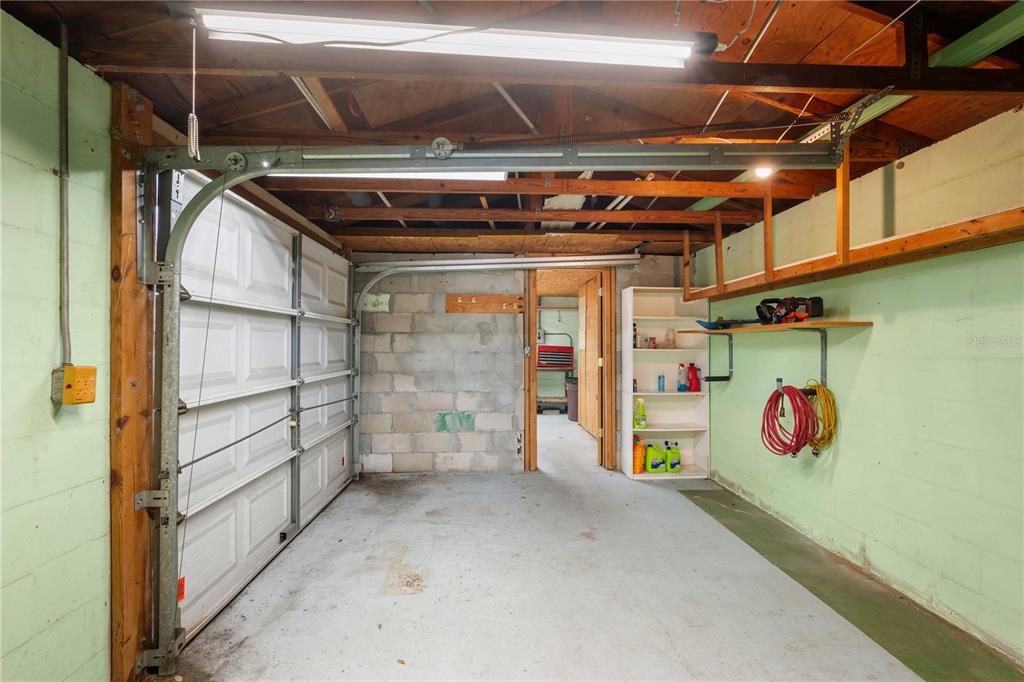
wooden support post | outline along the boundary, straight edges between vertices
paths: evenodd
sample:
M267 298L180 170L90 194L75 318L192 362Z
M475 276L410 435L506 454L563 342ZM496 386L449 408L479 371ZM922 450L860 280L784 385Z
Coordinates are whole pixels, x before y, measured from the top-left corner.
M724 288L724 260L723 249L722 226L720 213L716 211L714 223L715 256L716 290L721 292Z
M689 300L691 283L691 264L690 241L690 229L686 229L683 232L682 280L684 300Z
M617 436L616 401L617 392L616 379L616 304L618 299L615 268L604 268L601 279L602 294L601 299L601 356L603 360L601 371L601 462L604 469L613 470L617 467L617 451L618 441Z
M118 682L135 679L136 658L144 645L149 615L147 586L150 561L150 522L147 515L134 509L134 494L152 487L152 430L153 298L147 286L137 281L136 243L137 239L137 167L144 157L144 148L152 143L152 103L121 82L112 83L112 128L119 133L111 140L110 371L110 427L111 627L111 679Z
M770 180L767 184L767 191L764 198L763 223L764 276L766 281L772 281L774 278L774 259L773 236L773 228L772 221L773 217L772 194L772 184Z
M537 468L537 440L536 436L537 416L537 380L536 369L538 310L537 281L537 270L528 270L526 274L526 313L523 318L523 326L524 342L528 348L528 354L524 361L524 399L525 403L524 420L524 470L534 472Z
M850 171L849 150L848 144L843 154L843 159L836 171L836 259L838 264L843 265L849 263L850 253Z

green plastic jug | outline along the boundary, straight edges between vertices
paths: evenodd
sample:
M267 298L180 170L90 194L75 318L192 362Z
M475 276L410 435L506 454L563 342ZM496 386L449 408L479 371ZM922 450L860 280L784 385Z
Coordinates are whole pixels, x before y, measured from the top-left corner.
M665 451L661 446L654 444L648 444L646 452L645 465L647 473L665 473L667 470L667 455Z

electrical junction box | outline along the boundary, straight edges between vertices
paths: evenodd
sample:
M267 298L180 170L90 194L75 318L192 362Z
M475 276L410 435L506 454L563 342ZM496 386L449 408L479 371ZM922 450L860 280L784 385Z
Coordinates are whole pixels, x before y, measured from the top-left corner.
M96 374L97 370L95 366L65 365L52 371L51 399L57 406L93 403L96 398Z

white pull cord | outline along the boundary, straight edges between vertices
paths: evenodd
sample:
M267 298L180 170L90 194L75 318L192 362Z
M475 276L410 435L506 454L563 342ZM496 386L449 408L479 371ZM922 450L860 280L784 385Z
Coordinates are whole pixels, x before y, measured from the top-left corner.
M196 107L196 29L193 25L192 44L192 62L191 85L191 111L188 116L187 121L187 132L188 154L195 161L201 161L201 157L199 147L199 120L195 113Z

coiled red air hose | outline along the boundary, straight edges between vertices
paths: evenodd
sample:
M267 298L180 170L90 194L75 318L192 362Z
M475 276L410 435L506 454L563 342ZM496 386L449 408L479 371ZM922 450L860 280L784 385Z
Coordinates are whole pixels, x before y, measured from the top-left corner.
M816 436L818 428L818 422L814 408L800 389L790 385L786 385L772 392L764 408L761 429L762 441L766 448L777 455L794 455ZM782 422L784 402L788 398L792 415L792 428L788 429Z

